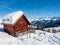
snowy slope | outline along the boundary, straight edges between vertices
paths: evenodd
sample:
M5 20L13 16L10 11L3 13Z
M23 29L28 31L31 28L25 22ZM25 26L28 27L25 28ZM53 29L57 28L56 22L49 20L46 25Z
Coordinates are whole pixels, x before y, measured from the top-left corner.
M51 20L51 17L43 17L45 18L41 18L40 20Z
M39 30L35 31L36 32L35 34L34 33L30 33L28 34L30 37L27 37L27 35L22 35L23 36L13 37L11 35L9 35L7 33L4 33L4 32L0 32L0 45L50 45L50 43L48 42L48 38L49 36L54 35L52 33L47 33L48 32L38 31ZM40 39L42 39L41 41ZM37 36L39 36L37 37ZM37 33L38 32L38 33ZM45 34L44 34L45 33ZM42 36L42 37L41 36ZM39 37L39 38L38 38Z
M60 27L53 27L49 28L45 28L43 29L47 31L49 29L52 33L53 29L57 31L55 32L60 32Z
M26 38L21 38L24 36L19 36L18 39L21 40L23 41L21 42L23 42L27 45L50 45L50 43L48 41L48 37L54 34L46 32L45 32L38 30L37 31L36 29L35 34L33 33L29 33L29 35L28 33L29 37L26 36Z
M0 32L0 45L25 45L22 41L17 39L17 38L11 36L6 33L2 32Z
M34 18L36 19L32 18L30 19L28 19L31 24L33 20L34 21L38 21L37 20L39 21L39 18Z
M38 20L51 20L55 21L60 19L60 17L45 17L41 18L33 18L31 19Z
M47 42L39 41L33 38L30 38L23 40L26 44L27 45L51 45Z
M18 37L11 37L13 36L6 34L8 33L2 32L0 32L0 45L54 45L52 44L56 45L60 45L60 33L55 33L55 34L42 31L38 30L35 30L35 33L28 33L28 35L27 34L23 35L19 35ZM29 34L29 37L26 36L28 36Z
M56 45L60 45L60 33L57 33L55 34L51 36L50 36L48 40L51 45L54 45L52 44Z

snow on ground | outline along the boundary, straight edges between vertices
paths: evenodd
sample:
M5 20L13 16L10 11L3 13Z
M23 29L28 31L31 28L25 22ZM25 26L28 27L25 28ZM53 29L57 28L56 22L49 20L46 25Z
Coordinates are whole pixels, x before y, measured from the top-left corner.
M26 45L51 45L47 42L39 41L33 38L29 38L22 40L24 41Z
M54 30L55 28L56 32L60 32L60 27L52 27L50 28L45 28L44 30L48 31L47 30L49 29L52 33L53 28Z
M60 38L60 32L56 33L53 35L59 38Z
M57 33L51 36L49 36L48 40L51 45L54 45L52 44L56 45L60 45L60 33Z
M8 34L4 32L0 32L0 45L53 45L54 42L54 45L58 45L60 43L60 42L58 39L56 39L59 38L60 40L60 33L51 33L38 30L35 30L35 33L27 33L23 35L19 35L18 37L14 37L10 35L8 35ZM54 39L58 42L59 42L59 43L57 43L51 40ZM50 38L51 35L52 38ZM54 35L55 37L52 36ZM57 37L58 38L54 38L56 37Z
M13 37L4 32L0 32L0 45L25 45L23 42L19 40L15 37Z
M25 36L22 36L16 37L20 40L22 40L22 42L23 42L27 45L50 45L50 43L48 41L48 37L54 34L52 33L45 32L38 30L36 30L35 33L28 33L28 37L27 34L25 35L27 37L23 38Z

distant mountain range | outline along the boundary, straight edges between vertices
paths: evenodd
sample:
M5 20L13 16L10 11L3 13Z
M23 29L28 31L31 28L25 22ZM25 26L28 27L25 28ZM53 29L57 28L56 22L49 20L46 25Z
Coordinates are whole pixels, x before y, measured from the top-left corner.
M60 17L47 17L43 18L33 19L30 21L32 25L37 25L43 27L49 27L56 26L60 26Z

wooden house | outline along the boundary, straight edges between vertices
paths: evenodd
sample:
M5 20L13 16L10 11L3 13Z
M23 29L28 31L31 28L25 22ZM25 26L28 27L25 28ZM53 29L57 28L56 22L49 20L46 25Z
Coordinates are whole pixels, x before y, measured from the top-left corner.
M30 24L28 20L22 11L15 11L17 12L13 12L5 16L3 19L4 31L9 33L10 34L14 35L15 36L20 33L27 32L28 31L28 27Z

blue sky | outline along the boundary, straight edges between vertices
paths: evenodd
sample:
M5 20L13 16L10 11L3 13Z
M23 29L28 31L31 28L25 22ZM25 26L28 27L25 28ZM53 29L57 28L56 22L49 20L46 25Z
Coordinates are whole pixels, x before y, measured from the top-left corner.
M33 18L46 17L60 17L60 0L0 0L0 18L3 18L6 14L16 11L22 10L28 18Z

